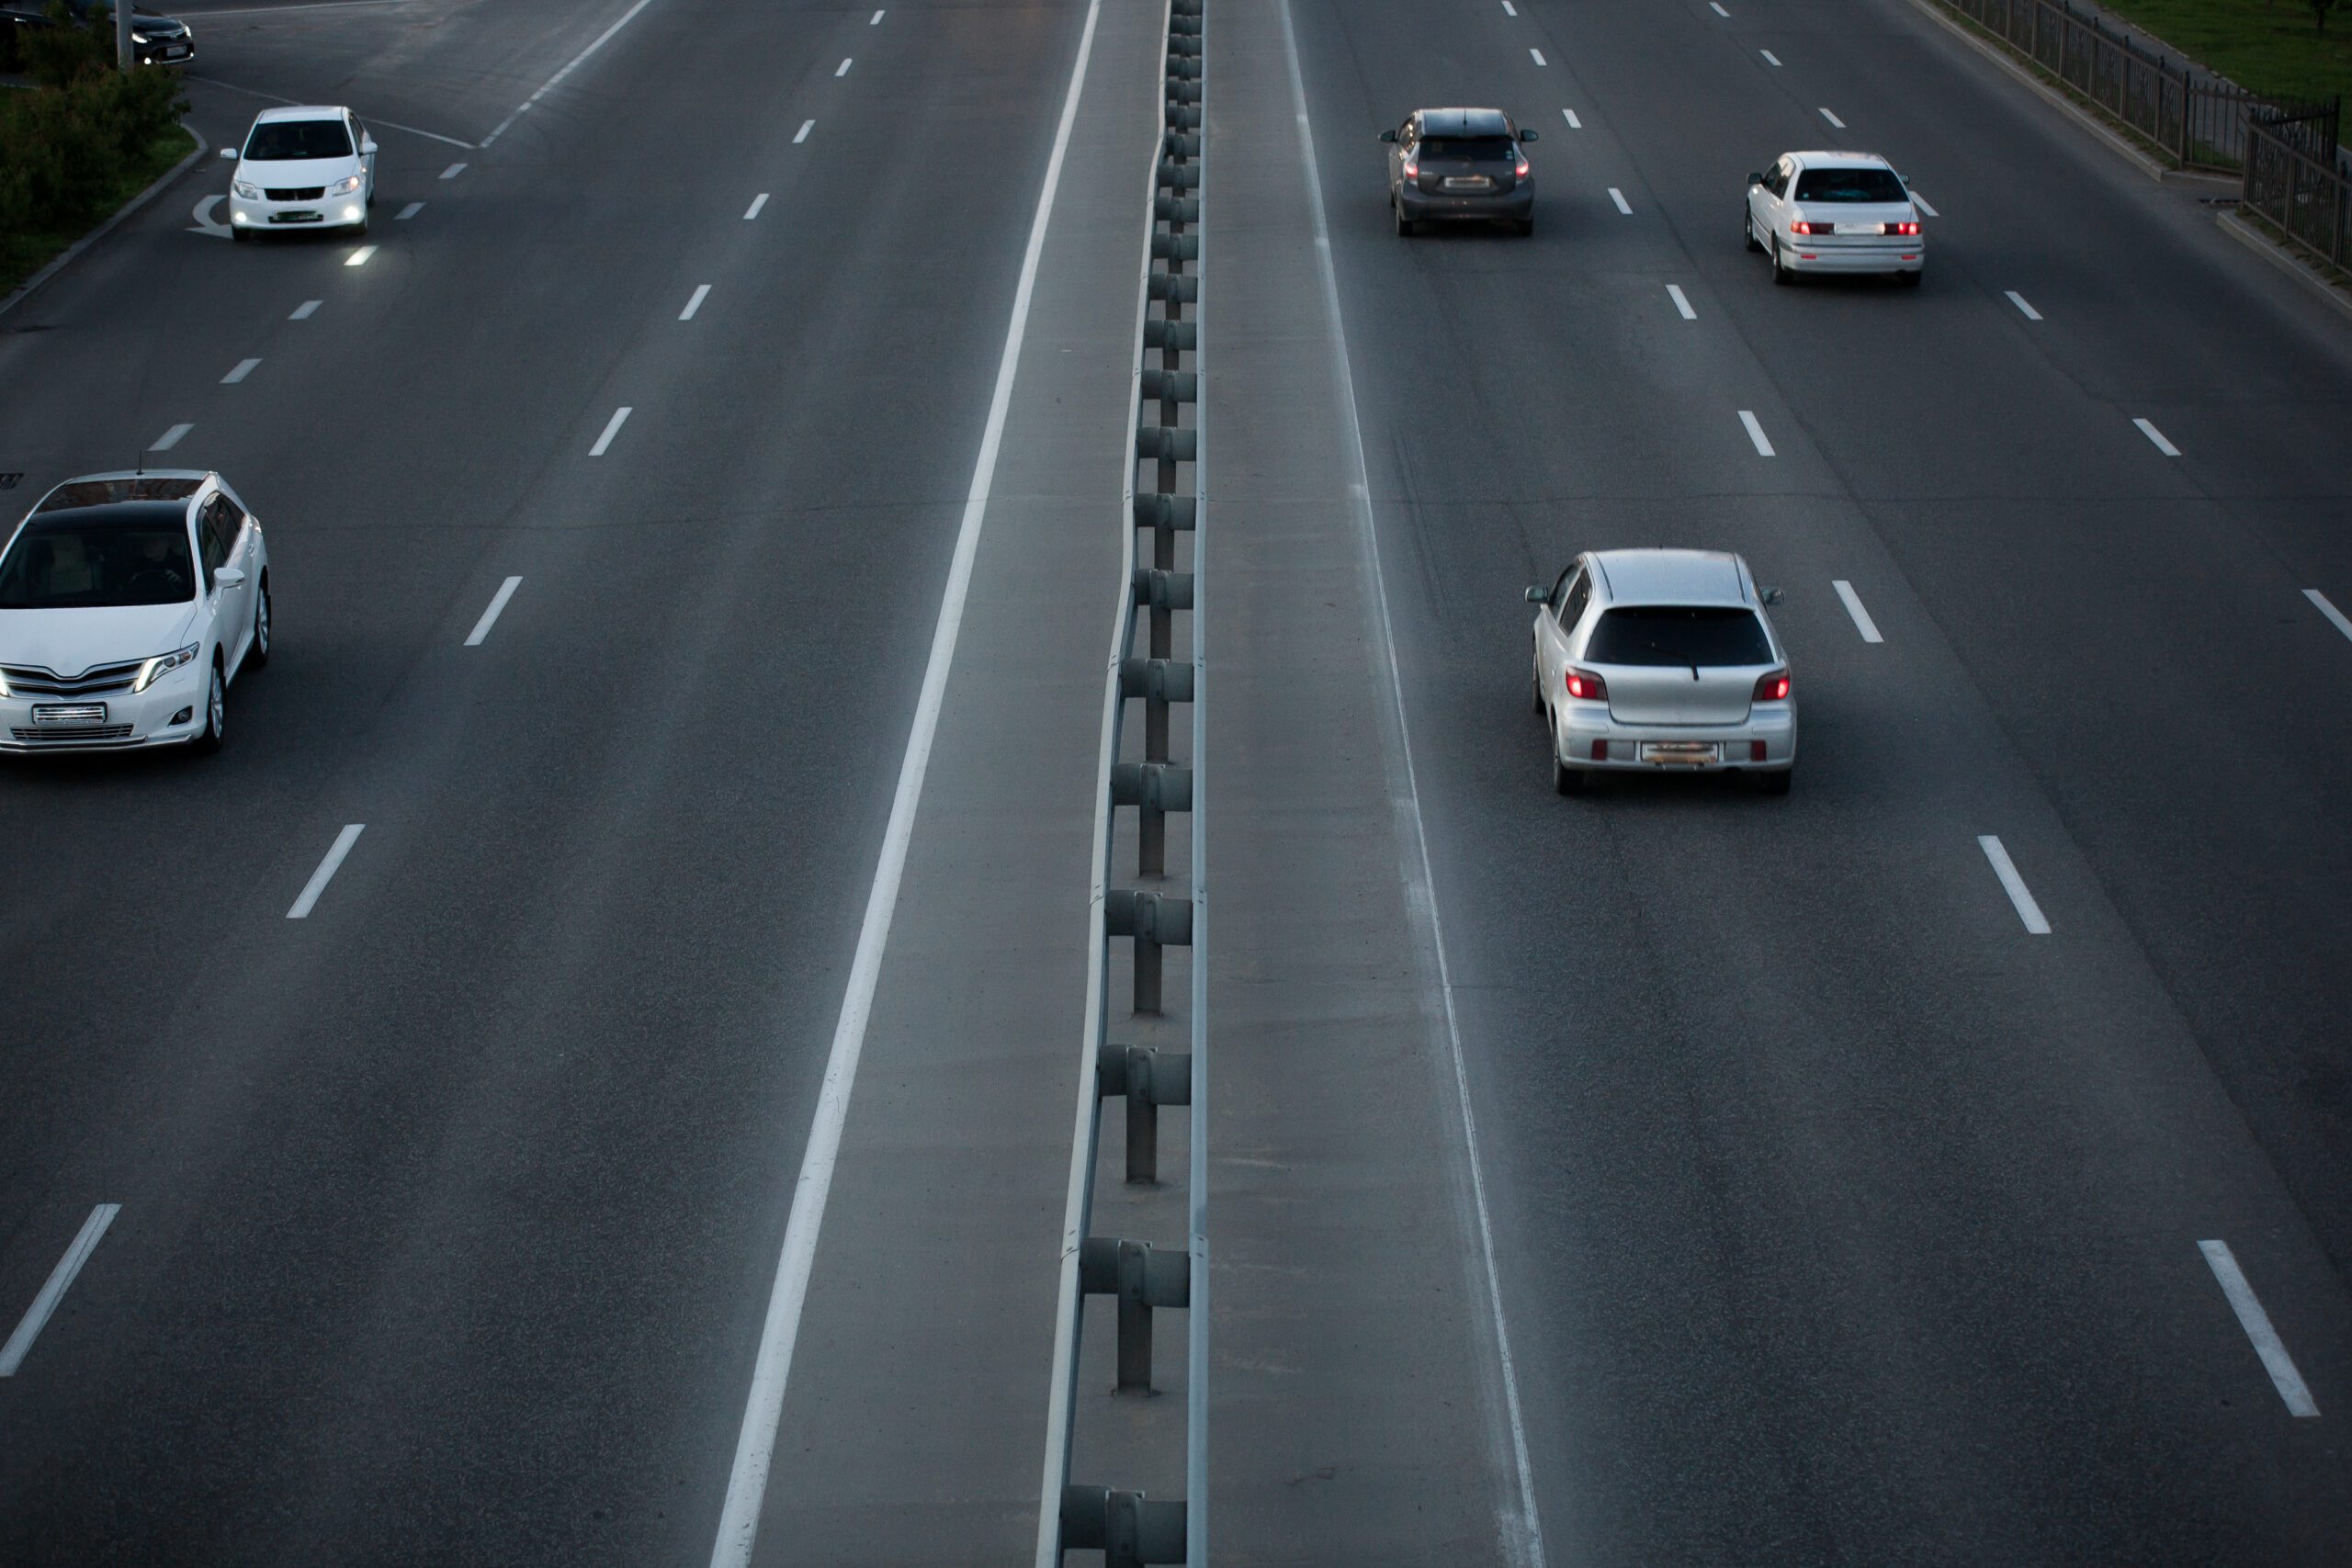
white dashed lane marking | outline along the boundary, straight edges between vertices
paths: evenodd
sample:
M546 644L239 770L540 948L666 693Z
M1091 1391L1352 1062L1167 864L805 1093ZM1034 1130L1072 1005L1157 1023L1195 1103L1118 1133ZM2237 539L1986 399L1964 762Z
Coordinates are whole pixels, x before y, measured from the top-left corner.
M1822 107L1819 110L1820 114L1832 127L1842 130L1847 129L1846 123L1826 107Z
M757 218L769 198L768 193L761 193L752 200L743 216L744 220L752 220Z
M1687 321L1695 321L1698 316L1679 285L1668 284L1666 288L1681 318Z
M2212 1239L2199 1241L2199 1247L2291 1416L2311 1420L2319 1416L2318 1407L2283 1344L2225 1241Z
M262 362L258 357L241 360L226 374L221 378L221 385L232 385L243 382Z
M2002 885L2028 932L2039 935L2050 934L2051 927L1998 837L1994 835L1979 835L1977 841Z
M288 919L302 919L309 917L324 891L364 829L364 824L345 825L287 914Z
M1833 580L1833 588L1838 595L1863 640L1870 644L1881 644L1883 638L1874 622L1848 580Z
M1765 434L1758 420L1752 411L1740 410L1739 418L1758 453L1762 457L1770 457L1776 455L1773 446Z
M302 321L310 319L323 304L322 300L314 299L305 301L293 311L288 319L295 321Z
M405 205L395 216L395 221L405 221L413 219L423 210L425 203L422 201L413 201Z
M2044 319L2019 293L2014 290L2005 291L2006 297L2029 321L2038 321Z
M1631 217L1634 212L1619 187L1609 187L1608 194L1621 214Z
M192 423L184 423L172 425L148 449L153 452L161 452L169 450L177 445L193 428Z
M2352 638L2352 621L2330 601L2328 597L2317 589L2305 589L2302 593L2346 638Z
M464 646L473 647L481 645L523 580L519 575L505 578L465 641Z
M2179 449L2170 441L2146 418L2134 418L2132 423L2165 457L2177 457L2181 455Z
M96 1206L6 1342L0 1348L0 1377L11 1377L19 1370L28 1351L119 1210L119 1204L103 1203Z
M697 286L679 315L679 321L691 321L711 291L711 285L703 284Z
M438 178L445 181L454 179L469 166L466 162L458 162L451 164L442 172Z
M605 454L621 427L633 411L632 406L624 405L616 409L590 451L590 457L601 457Z

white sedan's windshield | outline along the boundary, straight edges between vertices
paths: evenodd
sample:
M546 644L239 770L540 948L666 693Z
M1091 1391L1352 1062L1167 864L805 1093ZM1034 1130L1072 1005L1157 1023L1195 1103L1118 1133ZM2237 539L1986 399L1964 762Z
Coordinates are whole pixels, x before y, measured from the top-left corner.
M341 119L267 121L254 126L243 152L243 159L260 162L311 160L351 156L354 149Z

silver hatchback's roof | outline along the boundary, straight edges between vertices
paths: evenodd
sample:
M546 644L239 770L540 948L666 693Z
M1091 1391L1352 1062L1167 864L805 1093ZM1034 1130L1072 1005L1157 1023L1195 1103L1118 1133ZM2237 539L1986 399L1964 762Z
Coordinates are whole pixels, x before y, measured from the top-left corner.
M1666 547L1596 551L1591 556L1604 597L1614 604L1752 604L1745 565L1736 554Z

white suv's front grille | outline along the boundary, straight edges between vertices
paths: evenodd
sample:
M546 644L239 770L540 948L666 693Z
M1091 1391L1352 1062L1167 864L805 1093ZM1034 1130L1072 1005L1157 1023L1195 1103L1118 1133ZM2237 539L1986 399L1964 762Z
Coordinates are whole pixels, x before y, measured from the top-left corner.
M40 667L0 667L0 674L14 695L28 697L85 697L129 690L144 660L139 660L96 667L70 679Z

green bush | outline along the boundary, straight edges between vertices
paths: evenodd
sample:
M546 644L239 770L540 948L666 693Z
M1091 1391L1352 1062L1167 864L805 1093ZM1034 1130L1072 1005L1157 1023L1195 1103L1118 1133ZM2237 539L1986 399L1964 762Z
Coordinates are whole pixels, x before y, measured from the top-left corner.
M90 27L62 26L28 31L22 41L27 73L40 85L36 90L0 92L0 234L27 235L75 231L100 218L119 199L127 175L146 165L159 138L171 129L186 107L175 71L149 67L124 73L114 69L111 32Z

